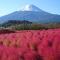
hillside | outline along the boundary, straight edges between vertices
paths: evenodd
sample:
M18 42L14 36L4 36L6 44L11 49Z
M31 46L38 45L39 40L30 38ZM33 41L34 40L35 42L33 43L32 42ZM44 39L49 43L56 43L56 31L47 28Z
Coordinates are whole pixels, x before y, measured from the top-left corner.
M7 15L0 17L0 23L3 23L10 20L22 20L23 21L24 20L29 21L35 23L56 23L60 22L60 15L53 14L46 12L39 8L34 5L27 5L29 6L25 6L22 10L18 11L16 11Z

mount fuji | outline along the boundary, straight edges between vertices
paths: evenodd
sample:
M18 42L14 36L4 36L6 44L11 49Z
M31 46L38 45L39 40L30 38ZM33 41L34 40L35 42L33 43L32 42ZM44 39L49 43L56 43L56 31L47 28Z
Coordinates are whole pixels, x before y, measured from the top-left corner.
M24 20L36 23L56 23L60 22L60 15L52 14L44 11L34 5L27 5L19 11L16 11L7 15L0 17L0 23L3 23L10 20L21 20L19 21L23 20L22 21Z

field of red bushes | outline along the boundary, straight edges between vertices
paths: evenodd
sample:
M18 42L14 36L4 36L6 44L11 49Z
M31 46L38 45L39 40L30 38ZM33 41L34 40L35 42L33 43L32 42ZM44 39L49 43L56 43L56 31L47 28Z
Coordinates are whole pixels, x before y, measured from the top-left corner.
M17 31L14 33L6 33L5 31L5 34L1 33L0 36L0 60L60 60L60 29L51 29L47 30L25 30Z

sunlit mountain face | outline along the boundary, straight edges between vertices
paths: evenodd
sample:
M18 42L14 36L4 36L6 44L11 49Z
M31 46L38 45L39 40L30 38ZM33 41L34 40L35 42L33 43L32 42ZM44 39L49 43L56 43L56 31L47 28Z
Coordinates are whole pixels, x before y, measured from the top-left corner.
M41 10L37 7L33 5L25 5L27 6L23 7L21 11L36 11L37 12Z
M23 7L24 8L19 11L16 11L7 15L0 17L0 23L1 23L11 20L19 20L22 21L20 20L25 21L23 20L29 21L35 23L55 23L60 22L60 15L52 14L44 11L34 5L27 5Z

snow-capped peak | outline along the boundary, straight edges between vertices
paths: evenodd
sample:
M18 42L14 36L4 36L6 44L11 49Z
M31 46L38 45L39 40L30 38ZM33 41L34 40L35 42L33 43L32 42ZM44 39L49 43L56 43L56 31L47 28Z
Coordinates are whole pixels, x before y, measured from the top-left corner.
M22 11L40 11L40 9L34 5L25 5L27 6L23 7L24 8L20 10Z

